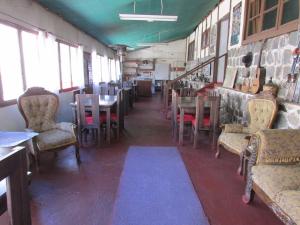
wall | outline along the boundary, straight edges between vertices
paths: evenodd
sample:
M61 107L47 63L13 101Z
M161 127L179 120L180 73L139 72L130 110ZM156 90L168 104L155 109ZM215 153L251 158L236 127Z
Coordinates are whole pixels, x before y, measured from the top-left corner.
M211 29L215 21L216 10L218 10L218 21L225 15L230 12L230 21L228 43L228 57L227 68L233 67L238 69L238 74L236 83L243 83L244 77L248 71L242 62L242 57L250 51L253 53L253 62L249 69L250 73L250 80L254 78L258 63L259 53L263 42L256 42L245 45L242 44L242 38L244 27L244 17L246 0L226 0L219 3L219 4L199 25L196 29L187 39L187 44L194 40L197 42L196 45L194 61L187 62L188 68L190 69L202 61L213 56L207 48L203 49L200 47L201 43L201 31L205 31L208 27ZM290 72L293 59L292 50L296 48L298 44L297 30L283 35L268 39L262 54L261 65L266 68L266 83L272 77L274 83L278 85L279 89L278 97L281 99L286 99L286 95L289 87L287 83L287 76ZM220 88L218 89L222 96L222 116L221 120L223 123L230 122L247 123L248 121L246 105L247 101L253 95L244 93L230 89ZM275 128L287 128L300 129L300 104L287 102L280 99L280 108L277 120L275 124ZM241 2L241 10L240 33L239 40L235 45L231 46L231 34L232 28L233 8ZM192 85L196 82L190 82Z
M164 63L171 64L171 67L184 67L186 52L186 41L187 40L183 39L182 40L178 40L176 41L170 42L166 45L154 46L147 48L130 52L126 57L126 59L156 59L156 63ZM182 74L182 72L171 72L171 79L173 79L178 76Z
M60 39L73 43L79 44L83 46L84 50L90 52L94 51L112 58L114 57L114 51L104 45L73 26L55 14L50 12L32 0L0 0L0 19L3 20L12 22L31 29L44 30L51 33ZM0 130L23 130L25 126L23 119L20 114L16 105L12 105L12 106L0 108ZM72 112L69 104L73 99L73 93L71 92L59 94L60 103L60 107L57 114L57 121L72 121Z

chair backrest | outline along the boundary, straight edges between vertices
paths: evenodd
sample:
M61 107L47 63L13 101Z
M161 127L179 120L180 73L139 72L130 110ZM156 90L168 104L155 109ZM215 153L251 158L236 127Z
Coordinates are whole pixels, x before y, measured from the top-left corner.
M278 110L278 105L276 99L270 94L258 94L253 98L249 99L248 104L248 110L250 119L248 127L250 133L254 133L260 130L265 129L272 128L273 123L276 117Z
M210 93L212 94L204 95L200 95L196 97L196 122L197 120L196 128L200 130L209 130L215 132L217 129L219 125L220 107L221 96L220 95L215 93ZM205 122L206 117L208 119L209 117L209 122L207 125Z
M55 117L59 104L59 100L57 95L48 91L41 87L33 87L26 90L25 93L18 98L18 107L26 123L26 127L33 130L37 132L42 132L48 130L54 129L56 125L55 121Z
M77 96L76 94L77 110L77 123L80 128L87 127L93 127L97 128L100 126L99 111L99 95L91 94L78 94ZM87 118L88 119L90 120L88 122Z
M85 85L85 86L82 91L83 94L93 94L93 85Z
M181 88L180 91L180 97L195 97L196 95L197 94L195 89L191 88Z

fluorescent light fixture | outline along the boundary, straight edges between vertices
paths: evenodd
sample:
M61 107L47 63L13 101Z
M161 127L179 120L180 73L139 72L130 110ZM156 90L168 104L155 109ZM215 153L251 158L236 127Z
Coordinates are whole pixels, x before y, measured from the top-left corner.
M123 20L133 20L146 21L150 22L159 21L163 21L176 22L178 18L178 16L170 15L154 15L136 14L119 14L120 19Z
M165 42L161 42L159 43L138 43L137 46L142 47L149 47L156 46L167 45L169 44Z

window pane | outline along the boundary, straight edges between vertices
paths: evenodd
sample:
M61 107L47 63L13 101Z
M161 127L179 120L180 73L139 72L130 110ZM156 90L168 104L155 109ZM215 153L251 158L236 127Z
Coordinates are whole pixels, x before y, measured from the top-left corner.
M265 8L264 6L265 10L266 10L271 8L277 5L278 4L278 0L265 0Z
M283 6L283 12L281 24L284 24L297 19L299 15L299 0L290 0L286 2L285 2Z
M71 86L77 87L75 86L80 86L80 81L79 72L78 63L79 65L77 58L78 60L77 55L77 48L71 47L70 46L71 58L71 67L72 81L73 85Z
M262 31L263 30L265 30L275 27L276 23L277 12L277 8L269 12L264 14L263 25Z
M261 1L259 0L254 0L254 1L250 3L250 18L252 18L260 13L261 3Z
M105 82L109 82L110 80L109 70L108 63L108 58L106 57L102 57L101 55L101 61L102 77L102 81Z
M256 18L252 20L249 22L248 32L248 36L249 36L258 32L259 28L259 18Z
M3 92L3 100L10 100L15 99L23 93L22 72L20 58L20 51L18 37L18 33L17 29L4 25L0 24L0 70L2 82Z
M24 62L25 70L26 84L26 88L37 86L43 86L43 78L41 73L39 73L39 65L40 67L39 57L38 42L37 35L28 32L22 31L22 40L23 50Z
M60 47L60 57L61 69L62 89L70 88L71 86L71 80L70 57L70 50L69 46L62 43L59 43Z
M116 77L116 70L115 65L116 67L115 61L113 58L111 61L111 80L116 81L117 80Z

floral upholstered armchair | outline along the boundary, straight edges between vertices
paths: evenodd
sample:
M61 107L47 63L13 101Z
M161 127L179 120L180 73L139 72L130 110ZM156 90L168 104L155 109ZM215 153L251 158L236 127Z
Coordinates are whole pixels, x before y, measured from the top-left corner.
M71 145L75 145L75 151L77 162L80 163L79 147L75 133L75 125L66 122L58 123L55 122L55 115L57 111L59 105L59 101L58 96L51 92L47 91L43 88L38 87L34 87L28 89L24 94L19 97L18 102L18 106L21 113L24 118L26 125L27 130L33 131L40 134L34 138L34 156L36 161L37 169L39 169L39 154L44 152L55 151L55 152L64 148Z
M220 145L229 151L242 157L244 151L249 141L251 135L262 129L268 129L272 127L275 118L277 113L278 109L277 103L273 96L266 94L261 94L256 96L253 98L249 99L247 106L250 119L248 126L244 126L240 124L227 124L223 125L223 129L221 134L218 140L216 157L218 158L221 150Z
M264 201L285 224L300 224L300 130L296 130L288 129L284 130L276 129L270 129L258 132L252 136L249 144L246 150L248 164L247 175L247 182L245 192L243 199L244 203L249 203L253 198L255 193Z

